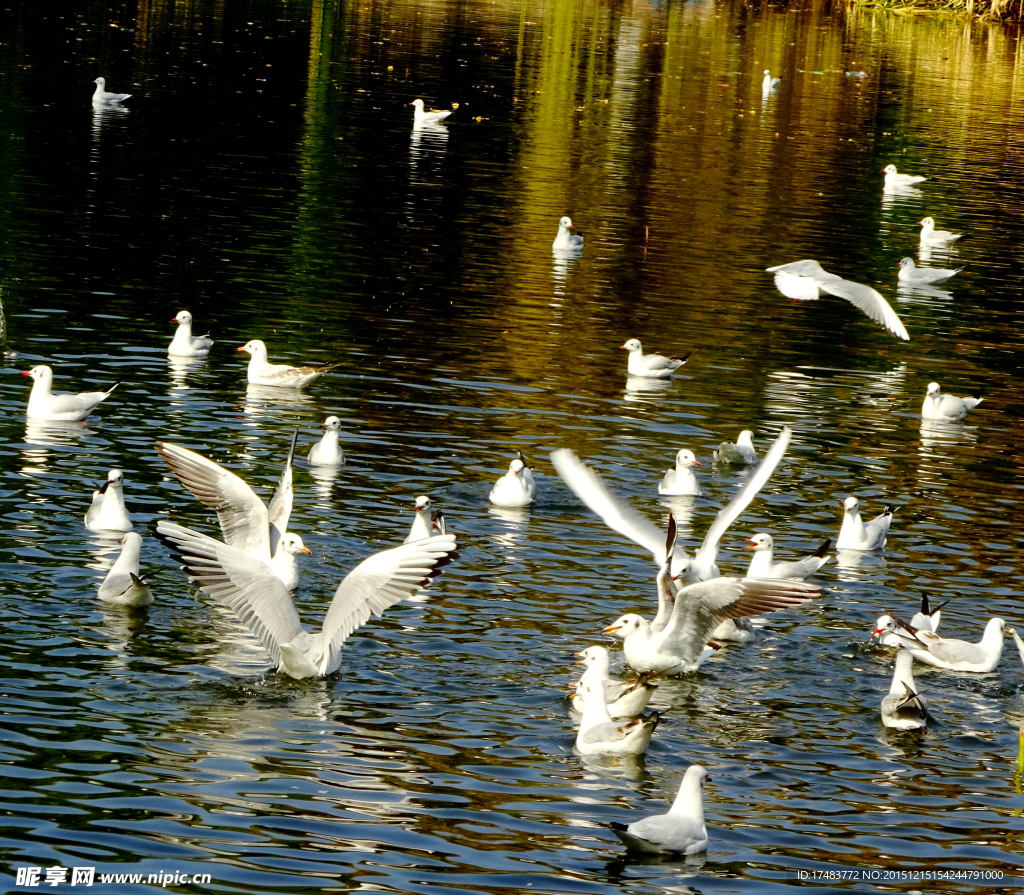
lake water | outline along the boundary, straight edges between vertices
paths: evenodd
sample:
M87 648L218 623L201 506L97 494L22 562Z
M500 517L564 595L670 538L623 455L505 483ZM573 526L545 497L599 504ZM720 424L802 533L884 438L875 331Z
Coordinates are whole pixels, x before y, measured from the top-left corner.
M16 867L95 867L101 873L209 873L213 882L176 891L315 892L773 893L784 890L1001 891L1017 885L1024 800L1015 784L1022 664L1010 642L995 673L975 676L915 669L936 720L923 735L887 733L877 717L893 657L865 641L884 609L911 616L923 590L945 606L942 633L974 640L993 613L1021 626L1022 361L1024 60L1012 29L952 19L703 2L209 3L45 8L15 0L0 12L0 335L9 354L0 379L0 615L5 623L0 751L4 891L17 891ZM662 683L657 702L671 706L642 761L581 758L565 698L575 650L603 641L600 630L625 611L655 611L651 557L606 528L554 477L549 451L571 446L652 521L668 519L655 485L682 446L697 453L705 498L674 504L691 551L745 474L713 467L711 449L749 427L762 450L786 424L796 432L785 462L721 545L722 573L743 574L745 537L769 530L783 559L805 554L838 531L841 499L856 493L871 518L888 502L899 506L885 555L825 566L820 601L769 617L757 643L725 648L697 674ZM348 464L333 476L298 467L293 525L310 547L297 600L305 620L317 625L339 580L359 560L404 538L416 494L429 493L461 540L461 554L420 601L397 606L350 638L339 675L298 683L279 675L234 619L192 588L153 537L142 552L156 602L141 614L100 605L95 590L117 547L82 526L92 489L118 466L139 532L165 517L215 533L214 518L169 475L152 448L162 438L209 453L269 495L293 428L303 457L326 415L339 414ZM635 862L603 824L661 812L691 762L709 767L706 808L711 843L705 862ZM796 304L779 295L764 267L804 258L883 292L911 332L905 344L838 298ZM27 368L52 363L61 389L123 383L85 427L26 428ZM917 254L918 219L970 235L932 265L964 267L944 291L898 293L896 262ZM246 388L241 343L263 337L274 359L341 364L302 395ZM622 342L631 336L666 354L700 349L672 382L627 389ZM849 885L798 881L799 870L981 871L1007 878ZM526 512L489 509L487 491L519 449L537 466L540 499ZM931 379L956 394L987 393L965 424L921 429L920 402ZM182 307L218 340L207 362L176 366L164 353ZM410 100L460 105L443 132L412 132ZM888 163L929 176L918 195L883 196L881 168ZM587 239L580 259L553 259L549 244L564 213ZM92 112L90 80L102 73L110 90L134 94L125 111ZM778 93L761 97L763 69L783 77ZM109 882L109 893L154 892L154 888Z

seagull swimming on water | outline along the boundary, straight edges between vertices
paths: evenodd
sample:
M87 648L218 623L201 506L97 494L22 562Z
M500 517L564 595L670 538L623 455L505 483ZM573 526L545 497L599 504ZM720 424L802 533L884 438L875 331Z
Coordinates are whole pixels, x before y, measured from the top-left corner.
M693 352L689 352L685 355L667 357L655 354L644 355L640 341L636 339L629 339L619 349L629 351L627 369L628 375L650 378L667 379L680 367L684 365Z
M918 175L899 174L895 165L889 164L882 170L885 174L884 187L887 189L898 189L910 187L927 179L926 177Z
M489 499L494 506L503 507L519 507L526 506L533 502L536 491L536 484L532 472L525 462L521 454L511 461L508 472L495 483L490 492Z
M885 545L888 532L895 508L888 504L885 505L883 513L869 522L864 522L860 516L859 503L857 497L849 496L844 503L844 516L836 545L837 550L851 549L868 552L882 549Z
M267 386L297 388L302 388L317 377L335 368L340 364L296 367L268 363L267 348L262 340L251 340L243 346L239 347L237 351L250 353L251 357L247 370L248 383Z
M927 285L943 281L960 272L962 268L953 270L947 269L925 268L918 268L912 258L906 257L899 262L899 268L898 281L910 285Z
M432 512L430 498L422 494L415 500L415 516L409 533L403 543L408 543L427 538L437 534L446 534L443 512L439 510Z
M310 466L331 467L344 465L345 459L343 452L339 445L339 433L341 422L338 417L333 415L326 418L321 427L325 430L321 439L310 448L307 459Z
M581 681L578 689L586 702L576 740L576 747L581 754L604 754L639 755L645 752L661 715L656 711L626 722L614 722L609 714L603 681Z
M922 229L920 235L920 246L949 246L954 242L962 238L963 234L954 233L950 231L940 230L935 230L935 223L933 217L926 217L917 223Z
M897 655L892 683L889 692L882 700L880 711L883 725L890 728L906 730L925 728L927 721L927 705L917 691L917 687L912 674L914 655L909 650L903 649Z
M675 468L667 470L662 480L658 486L658 494L670 496L701 496L702 492L698 481L693 471L693 467L701 465L692 452L687 449L682 449L677 452L675 463Z
M132 531L133 525L125 504L123 493L123 473L118 469L111 469L106 480L98 489L93 492L91 504L85 515L85 527L91 531Z
M997 617L991 618L988 622L980 642L976 644L956 639L944 638L933 632L917 629L889 613L881 617L874 633L879 634L885 631L901 637L903 647L913 654L914 658L929 665L950 670L977 673L987 673L995 669L1001 656L1004 639L1005 621Z
M675 799L667 813L650 816L626 825L618 822L610 822L609 827L629 849L640 853L657 854L671 853L687 855L697 854L707 850L709 840L704 820L703 801L703 786L712 779L702 765L691 765L685 773Z
M713 453L714 462L738 466L754 465L758 459L753 443L753 431L744 429L739 435L736 443L724 442Z
M168 354L179 357L205 357L208 353L214 342L208 335L198 336L192 336L192 315L187 310L181 310L171 321L179 324L168 350Z
M828 560L827 554L831 544L831 539L827 539L814 553L799 560L786 562L773 562L773 552L774 544L772 536L766 533L759 533L748 539L751 545L744 550L754 550L746 577L756 578L803 579L816 573Z
M414 126L418 127L425 125L437 125L452 114L450 110L425 110L423 99L416 99L408 104L414 107Z
M28 401L27 414L29 419L47 421L84 421L96 406L107 398L120 383L116 382L106 392L66 393L52 393L53 371L48 365L38 365L27 371L22 371L22 375L30 377L34 380Z
M124 94L107 92L105 88L105 78L99 77L92 82L96 85L92 98L92 105L97 106L119 104L130 98L131 94Z
M911 626L918 630L937 632L941 618L941 610L949 601L945 601L933 610L930 608L928 593L922 593L921 608L913 617L911 621ZM901 630L898 635L886 630L887 616L883 616L876 621L874 629L869 639L873 640L877 638L879 644L884 646L900 648L904 646L907 638L912 636L909 630Z
M922 405L922 418L928 420L936 420L950 422L956 422L962 420L968 412L972 410L982 402L983 397L979 395L963 398L942 393L938 383L933 382L928 385L926 396Z
M573 224L571 220L568 216L563 216L559 222L559 228L552 246L553 251L570 251L577 252L583 249L584 237L569 232L573 229Z
M572 699L573 708L582 713L586 704L585 693L578 685L583 681L594 682L603 684L608 712L612 719L624 719L635 718L645 709L658 685L648 682L645 676L624 681L610 678L610 658L607 649L601 646L592 646L574 654L579 658L576 664L583 664L587 668L576 685L576 692Z
M845 299L857 307L873 320L881 325L902 340L909 340L909 335L904 326L890 305L878 291L868 286L850 281L824 271L818 262L813 260L802 260L765 269L775 275L775 285L782 294L795 300L815 300L824 292Z
M778 88L781 82L781 77L772 78L769 70L764 70L764 78L762 82L762 93L768 93Z

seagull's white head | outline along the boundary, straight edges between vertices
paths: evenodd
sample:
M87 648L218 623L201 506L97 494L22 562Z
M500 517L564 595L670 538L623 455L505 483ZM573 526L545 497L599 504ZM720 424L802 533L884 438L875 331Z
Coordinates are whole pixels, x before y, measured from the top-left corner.
M711 782L712 779L707 769L700 765L692 765L687 769L681 785L685 786L688 782L696 783L702 790L706 782Z
M590 668L596 665L603 666L606 671L609 665L609 656L608 652L604 647L598 646L593 646L573 654L578 657L578 661L574 664L581 664Z
M633 614L627 614L622 616L613 623L602 630L605 635L614 636L624 639L630 635L640 630L644 622L640 616Z
M908 269L912 271L917 267L913 259L909 257L904 257L906 258L901 259L897 266L903 269Z
M847 513L857 513L859 506L859 502L857 498L850 496L844 502L844 511Z
M120 543L123 547L123 552L134 552L137 556L140 551L142 542L141 536L136 532L128 532L121 538Z
M336 431L340 429L341 423L340 419L336 416L329 416L324 422L321 427L327 430L331 430Z
M637 351L641 351L641 344L639 340L635 339L628 339L620 348L628 351L631 353Z
M109 470L107 479L99 488L99 493L105 493L108 488L112 487L116 490L122 487L123 481L123 474L118 468Z
M899 627L895 621L890 615L886 614L877 619L875 628L872 634L872 639L884 633L899 633Z
M569 216L564 216L559 220L559 225L560 229L573 229L574 226Z
M191 314L185 310L181 310L172 320L172 322L176 322L180 324L185 324L190 325L193 319Z
M927 388L927 396L929 397L936 396L940 394L940 388L939 384L935 382L930 382Z
M101 88L105 87L105 77L98 77L92 82L96 84Z
M745 549L760 552L773 549L773 540L772 536L766 533L758 533L748 540L752 546L744 548Z
M897 169L894 164L889 164L883 169L883 173L890 174L897 174Z
M700 462L696 459L695 455L688 449L681 449L676 456L676 466L701 466Z
M511 461L509 469L514 475L518 476L521 471L525 468L525 464L518 458Z
M737 441L737 445L746 446L753 448L753 434L752 430L743 430L739 435Z
M930 216L924 218L918 222L918 225L926 229L933 229L935 225L934 219Z
M764 72L763 72L765 76L770 76L770 70L764 70Z
M431 504L429 497L423 495L416 497L415 506L417 512L429 511Z
M280 540L278 546L287 553L293 555L300 553L310 555L311 551L305 546L301 538L297 535L293 533L286 533Z
M416 99L408 104L414 106L418 112L423 112L424 107L424 103L422 99Z
M257 339L251 340L244 345L237 349L238 351L247 352L255 359L261 359L266 360L267 356L267 350L263 341Z
M53 371L48 365L38 365L27 371L22 371L22 375L30 377L35 381L47 383L52 383L53 377Z

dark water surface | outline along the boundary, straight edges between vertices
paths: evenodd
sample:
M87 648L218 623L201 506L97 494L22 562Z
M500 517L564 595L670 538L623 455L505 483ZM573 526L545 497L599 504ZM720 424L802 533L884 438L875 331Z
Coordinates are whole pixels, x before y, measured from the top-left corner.
M873 868L1018 872L1024 799L1014 788L1022 666L1012 643L991 675L917 671L937 720L924 735L888 734L877 719L893 658L864 642L883 609L911 614L922 590L946 600L942 632L974 640L992 613L1021 626L1021 486L1024 91L1016 32L957 20L700 3L175 3L146 6L6 4L0 19L0 345L9 351L0 381L0 617L3 621L0 828L7 891L19 866L95 866L98 872L210 873L214 882L177 891L304 891L597 893L835 891L848 885L797 883L797 870ZM659 525L668 517L655 485L681 446L697 452L705 498L674 504L692 550L744 475L712 467L711 448L749 426L762 448L786 424L796 431L785 463L722 544L723 573L745 570L744 537L770 530L783 557L803 554L839 530L839 500L856 493L873 517L886 501L900 506L884 558L845 556L821 572L822 600L770 618L758 643L724 649L698 674L662 684L658 700L672 706L642 761L578 757L565 698L574 650L601 641L600 629L626 610L654 614L651 558L604 527L552 476L549 450L570 445ZM294 427L305 451L328 413L340 415L349 463L334 476L298 468L293 526L310 546L298 599L304 618L317 625L340 577L360 559L405 537L414 496L429 492L461 539L461 555L421 601L397 606L350 638L339 675L298 683L277 674L232 617L190 587L156 541L147 537L142 558L157 600L142 614L100 605L95 590L115 548L81 524L93 487L119 466L139 532L166 516L213 533L215 521L162 467L151 446L160 437L209 452L268 493ZM712 771L705 802L711 841L706 863L632 863L603 823L660 812L693 761ZM796 304L778 294L763 267L803 258L882 291L912 334L904 344L839 299ZM61 389L123 381L87 427L26 428L24 369L52 363ZM919 218L970 234L947 262L965 268L944 291L897 293L896 261L916 253ZM240 344L263 337L275 359L342 364L303 395L246 388ZM619 345L630 336L669 354L701 349L673 382L628 389ZM540 500L526 512L488 509L487 491L518 449L538 465ZM933 378L955 393L987 392L966 424L922 430L919 403ZM170 317L184 307L218 340L207 362L169 364ZM411 133L408 101L460 105L444 132ZM882 196L880 169L889 162L930 177L917 196ZM999 891L1017 883L956 880L855 887L933 892ZM580 260L553 260L549 245L565 212L587 238ZM133 93L127 111L92 112L90 79L103 74L110 90ZM761 98L764 68L783 76L779 93ZM125 882L110 893L155 891Z

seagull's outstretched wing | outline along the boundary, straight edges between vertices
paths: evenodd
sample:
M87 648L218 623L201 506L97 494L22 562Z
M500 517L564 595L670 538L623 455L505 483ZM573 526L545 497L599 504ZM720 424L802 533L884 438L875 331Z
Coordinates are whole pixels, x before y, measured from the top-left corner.
M285 467L268 507L269 522L271 526L270 538L271 556L276 552L277 543L287 531L294 498L293 489L293 461L298 433L295 429Z
M881 325L902 340L909 341L909 335L896 313L880 293L871 287L842 279L821 284L822 290L851 302L873 320Z
M365 560L346 576L337 589L324 621L322 634L323 650L318 673L325 675L336 669L340 663L340 649L346 638L368 620L371 614L378 616L396 603L416 594L428 584L438 562L454 553L456 549L456 538L452 535L435 535L381 552Z
M170 548L196 586L228 607L263 644L273 657L276 664L280 665L280 647L295 640L305 634L287 588L266 564L244 550L227 545L207 536L162 519L157 525L157 537Z
M156 442L156 450L174 474L197 499L217 513L226 544L269 561L271 554L268 510L262 501L240 477L194 451L164 442Z

